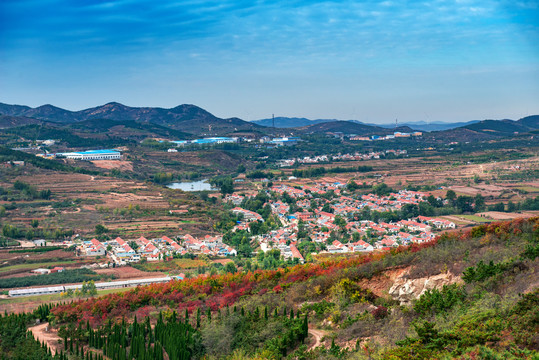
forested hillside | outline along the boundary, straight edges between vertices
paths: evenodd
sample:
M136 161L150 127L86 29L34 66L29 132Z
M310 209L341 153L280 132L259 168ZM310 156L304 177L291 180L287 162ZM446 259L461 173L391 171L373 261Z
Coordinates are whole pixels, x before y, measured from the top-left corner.
M351 358L410 359L450 358L476 354L491 354L492 358L530 358L538 349L538 318L539 292L535 289L539 250L539 218L532 219L478 226L465 233L459 232L445 234L431 243L398 248L386 253L364 255L346 259L331 259L291 268L268 271L243 272L138 288L132 291L59 306L52 310L54 322L59 326L78 322L87 323L93 328L106 327L109 321L138 318L155 323L161 310L188 323L195 329L200 342L190 356L213 358L242 354L246 358L278 358L285 357L306 359ZM300 321L308 322L312 336L318 331L323 332L322 345L307 352L309 341L301 331ZM418 299L405 289L427 283L426 278L437 286L424 286ZM152 339L146 336L145 346L150 346ZM388 281L396 271L402 275ZM390 289L380 287L384 279ZM130 351L126 341L125 351Z
M539 218L476 226L468 231L447 233L430 243L396 248L387 252L344 258L319 259L317 263L276 270L261 270L203 277L138 288L130 291L56 306L45 314L62 339L57 357L73 359L96 359L103 355L112 359L200 359L453 359L531 359L539 356L539 294L536 275L539 268ZM16 358L17 346L0 339L8 359ZM5 317L1 320L7 324L16 321Z

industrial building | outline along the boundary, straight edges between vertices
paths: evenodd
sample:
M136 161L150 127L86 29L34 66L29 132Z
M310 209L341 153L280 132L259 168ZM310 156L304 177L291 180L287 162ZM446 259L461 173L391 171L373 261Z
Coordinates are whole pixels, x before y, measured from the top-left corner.
M76 285L54 286L49 287L29 288L10 290L8 293L10 297L17 297L41 295L55 294L65 292L69 290L78 290L82 288L81 283ZM131 280L105 282L95 283L95 285L98 290L103 289L133 287L158 283L165 283L171 281L172 277L163 277L161 278L135 279Z
M233 143L237 143L239 138L235 137L210 137L208 138L197 139L191 140L186 140L172 141L173 144L174 142L177 146L194 145L214 144Z
M121 153L116 150L90 150L86 151L78 152L56 153L56 157L62 157L70 159L81 160L85 161L102 160L121 160Z
M290 146L295 145L302 140L298 137L282 137L280 138L274 138L268 143L273 144L279 146Z

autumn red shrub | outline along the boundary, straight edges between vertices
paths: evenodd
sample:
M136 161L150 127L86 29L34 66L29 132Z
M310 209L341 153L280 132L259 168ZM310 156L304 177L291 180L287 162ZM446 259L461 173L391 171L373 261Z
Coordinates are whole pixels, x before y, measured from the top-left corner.
M386 307L379 305L381 306L377 306L371 313L375 319L382 319L388 316L388 310Z
M387 256L409 252L414 253L433 246L445 239L453 239L470 240L470 230L448 233L427 243L402 246L383 252L377 252L355 256L345 260L339 259L330 260L315 264L298 265L286 269L250 271L246 273L241 272L210 276L201 276L196 278L138 287L127 292L110 294L105 296L72 302L56 306L51 311L59 323L74 322L84 319L94 323L102 322L107 319L148 312L151 307L163 306L185 311L185 308L191 313L198 308L216 310L236 303L241 297L256 293L262 295L271 289L277 294L293 284L315 278L322 280L319 285L325 289L324 281L332 282L341 276L342 270L358 267L365 264L382 260ZM503 235L518 234L525 225L532 224L535 229L539 229L539 216L525 220L521 219L503 223L494 223L481 227L481 231ZM383 316L383 307L376 310L376 316Z

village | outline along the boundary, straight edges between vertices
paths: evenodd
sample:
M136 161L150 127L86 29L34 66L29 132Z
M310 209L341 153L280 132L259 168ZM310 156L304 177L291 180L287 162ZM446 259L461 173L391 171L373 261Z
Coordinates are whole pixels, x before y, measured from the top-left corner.
M272 198L269 202L272 215L279 220L281 226L264 234L259 234L252 237L264 252L278 248L282 257L304 263L305 257L298 249L298 244L304 241L311 241L319 246L322 252L336 253L363 252L387 249L401 245L418 244L430 241L436 236L435 231L455 228L455 224L448 220L419 216L394 222L360 220L357 214L363 211L397 211L408 205L417 205L426 200L428 194L414 191L403 190L384 196L370 194L362 195L356 198L340 194L346 185L340 182L320 182L313 185L306 185L294 187L282 184L271 187L267 192ZM234 231L251 231L253 222L265 222L260 213L239 207L248 195L230 194L224 200L236 206L231 211L236 214L241 214L244 218L234 227ZM297 210L291 212L291 202ZM282 198L289 199L286 203Z
M373 194L351 195L346 190L346 184L338 181L329 183L323 181L312 184L299 186L292 186L284 184L273 185L265 191L268 201L262 206L271 208L271 215L277 224L262 233L253 233L252 228L265 222L262 214L241 207L244 202L256 194L228 194L223 200L232 206L229 211L238 219L231 231L236 232L242 231L248 234L254 249L266 252L276 248L285 260L291 260L304 263L308 254L300 252L297 245L306 241L316 244L317 251L331 253L366 252L386 249L403 245L428 242L436 236L435 231L455 228L455 224L447 220L421 216L396 221L368 220L360 217L361 213L397 211L408 205L416 205L426 201L428 194L416 191L402 190L382 196ZM120 266L142 261L152 262L165 261L175 256L195 256L222 257L237 256L237 250L223 241L223 235L208 235L198 238L185 234L171 237L165 236L149 239L142 236L134 240L127 241L119 237L111 240L85 240L75 249L79 256L108 257L112 266Z
M167 260L175 255L197 254L198 255L204 254L208 256L217 257L235 256L237 252L236 250L222 242L222 236L213 236L207 235L201 239L195 238L188 234L183 236L178 236L174 240L166 236L149 240L142 236L136 240L127 242L119 237L112 240L104 241L100 241L95 238L84 242L76 248L77 253L82 256L90 256L101 257L108 256L114 266L122 266L130 263L142 261L154 262ZM104 263L103 266L108 266L108 263Z
M330 161L355 161L376 159L380 159L380 157L384 157L389 154L396 156L401 156L399 155L407 156L407 150L401 150L399 149L395 150L391 149L390 150L365 153L358 153L360 152L342 154L328 155L324 155L308 156L289 159L282 159L277 162L280 167L287 167L292 166L296 164L305 164L326 163Z

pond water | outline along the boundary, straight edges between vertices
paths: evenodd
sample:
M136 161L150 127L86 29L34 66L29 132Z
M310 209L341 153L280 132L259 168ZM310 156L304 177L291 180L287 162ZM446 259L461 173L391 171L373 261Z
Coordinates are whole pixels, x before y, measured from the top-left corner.
M200 191L211 190L217 190L217 188L212 187L212 186L208 181L208 179L203 179L203 180L187 182L178 182L172 183L167 185L168 188L175 189L179 189L188 192Z

